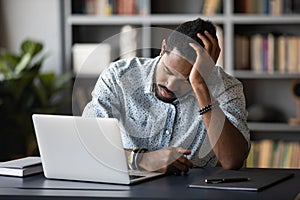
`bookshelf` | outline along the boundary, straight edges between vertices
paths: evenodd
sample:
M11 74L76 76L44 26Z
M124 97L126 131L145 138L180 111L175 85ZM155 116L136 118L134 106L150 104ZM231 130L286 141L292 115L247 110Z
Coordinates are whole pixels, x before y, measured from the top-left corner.
M295 117L296 113L296 104L290 92L290 84L295 79L300 79L300 71L293 72L287 71L280 71L276 68L271 71L256 71L251 68L250 48L246 51L248 58L244 67L237 63L237 43L236 38L239 36L250 38L256 34L261 36L273 33L275 38L281 35L286 36L296 36L300 41L300 6L297 0L226 0L165 0L161 1L157 0L138 0L143 2L145 6L143 11L135 10L125 14L118 14L121 12L112 9L109 14L101 13L87 13L84 9L85 0L65 0L61 2L64 24L64 59L66 70L72 71L72 46L77 43L99 43L104 41L113 35L118 34L124 25L130 25L134 27L144 29L139 34L140 39L139 44L142 49L138 51L137 56L152 56L157 55L151 50L151 46L160 47L160 44L165 35L154 34L149 27L161 27L172 29L182 22L195 19L199 17L209 20L221 27L223 35L223 66L226 71L239 79L244 85L244 89L248 108L254 105L259 105L272 107L278 109L281 113L281 121L266 122L262 121L249 122L249 126L251 130L251 137L253 141L258 140L270 139L274 140L300 141L300 126L290 126L287 122L289 118ZM77 77L77 85L86 85L85 93L89 94L97 78L97 75L90 75L82 77ZM219 3L214 14L204 14L204 8L209 1L211 6L214 3ZM80 115L83 108L79 106L81 108L73 108L73 114ZM115 46L112 51L117 51L112 56L112 60L117 57L119 49ZM87 98L81 101L80 105L84 105L90 99L90 95ZM278 7L279 2L287 2L284 7ZM300 69L300 60L297 60L299 69ZM300 57L300 50L298 50L298 57ZM134 1L128 0L128 3ZM110 0L106 2L116 1ZM273 2L277 2L275 6Z
M300 32L299 3L296 1L264 1L248 0L242 1L234 0L234 5L232 23L234 31L234 39L231 43L234 45L233 74L243 82L247 102L248 110L258 105L275 109L280 117L271 117L273 121L260 120L248 123L251 133L252 147L247 162L247 166L252 167L299 168L300 166L299 155L300 127L288 125L288 120L296 115L296 103L291 94L291 82L295 79L300 79L300 63L298 58L300 53ZM289 43L289 39L293 44L298 47L294 50ZM254 50L250 49L254 46Z

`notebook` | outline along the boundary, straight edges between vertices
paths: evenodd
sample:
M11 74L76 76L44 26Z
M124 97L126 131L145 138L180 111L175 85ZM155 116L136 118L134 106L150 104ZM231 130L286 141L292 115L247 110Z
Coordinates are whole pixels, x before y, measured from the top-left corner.
M127 166L127 161L122 142L119 125L117 119L111 118L88 118L77 116L49 115L40 114L34 114L32 117L39 150L41 157L45 178L86 181L121 184L131 184L151 178L163 175L162 173L149 172L143 171L129 171Z
M42 165L40 157L28 156L30 157L27 157L11 160L4 162L0 163L0 175L14 176L21 177L27 176L39 173L43 172L42 171Z
M259 191L292 177L294 174L292 173L281 171L274 169L266 169L248 168L244 168L239 170L223 170L213 175L209 176L204 179L199 180L187 186L194 188L205 188L231 190L257 191ZM242 179L246 179L242 181L238 181L221 182L223 181L218 182L217 180L223 180L227 180ZM207 183L207 180L215 180L210 183Z

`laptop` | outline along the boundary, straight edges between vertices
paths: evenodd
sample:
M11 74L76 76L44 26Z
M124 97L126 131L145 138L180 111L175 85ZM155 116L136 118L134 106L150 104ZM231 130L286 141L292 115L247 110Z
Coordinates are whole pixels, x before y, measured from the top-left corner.
M98 182L120 184L124 184L128 185L163 175L163 173L150 172L144 171L131 171L128 169L127 160L123 147L118 120L114 118L88 118L77 116L54 115L40 114L33 114L32 118L43 167L45 177L51 179L58 179L84 181Z

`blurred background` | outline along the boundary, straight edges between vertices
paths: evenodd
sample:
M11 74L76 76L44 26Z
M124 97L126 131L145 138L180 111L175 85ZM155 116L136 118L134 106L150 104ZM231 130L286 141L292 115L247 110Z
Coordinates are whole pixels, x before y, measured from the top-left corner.
M21 42L28 38L32 38L36 40L41 41L44 45L44 49L43 51L49 54L48 58L45 60L43 70L50 70L59 73L62 71L63 67L62 58L63 54L62 49L63 44L62 35L62 25L60 7L60 0L26 0L22 1L18 0L0 0L0 23L1 27L0 36L0 47L6 49L11 52L19 52Z

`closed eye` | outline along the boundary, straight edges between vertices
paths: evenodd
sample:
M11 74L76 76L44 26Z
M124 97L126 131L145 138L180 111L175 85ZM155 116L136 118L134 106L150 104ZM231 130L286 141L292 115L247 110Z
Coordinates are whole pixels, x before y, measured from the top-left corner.
M163 68L166 73L170 75L175 76L173 72L166 66L164 64ZM189 78L185 79L184 78L180 78L177 80L186 84L189 84L190 83Z
M167 66L165 66L163 67L165 72L170 75L174 75Z

